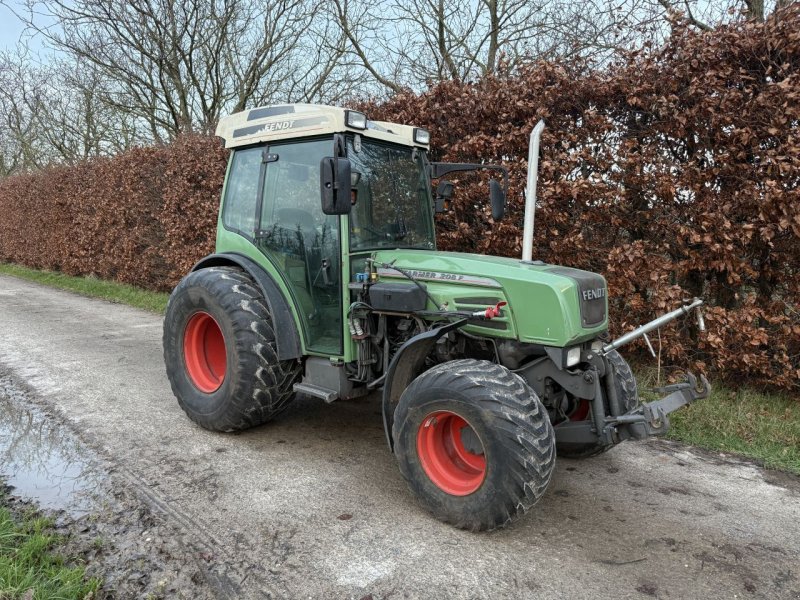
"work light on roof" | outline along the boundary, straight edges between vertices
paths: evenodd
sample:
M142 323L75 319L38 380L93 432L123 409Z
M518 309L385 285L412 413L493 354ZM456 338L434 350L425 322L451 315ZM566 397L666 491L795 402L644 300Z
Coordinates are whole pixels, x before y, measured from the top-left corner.
M367 118L365 114L356 111L348 110L345 113L345 121L347 126L352 128L361 129L363 130L367 128Z
M413 138L415 143L423 145L429 145L430 141L430 134L427 130L419 128L415 128L413 131Z

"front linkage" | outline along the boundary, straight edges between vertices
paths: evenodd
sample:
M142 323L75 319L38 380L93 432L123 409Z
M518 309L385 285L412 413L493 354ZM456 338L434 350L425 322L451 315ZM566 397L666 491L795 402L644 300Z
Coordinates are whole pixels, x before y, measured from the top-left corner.
M658 393L668 395L656 401L628 406L618 397L615 378L619 376L608 359L620 347L643 336L648 346L653 351L646 334L680 317L695 311L700 331L704 330L704 323L700 307L704 302L695 298L692 302L660 317L626 334L606 345L597 354L588 353L584 356L591 367L581 373L562 373L555 379L572 384L565 388L576 391L581 388L581 397L591 401L591 419L580 421L568 421L555 428L559 443L564 444L596 443L600 446L610 446L627 439L643 439L650 436L663 435L669 428L669 414L694 401L706 398L710 393L711 387L705 376L701 375L699 381L691 372L687 372L686 381L654 389ZM536 382L541 379L541 373L521 373L536 390ZM553 366L536 369L534 364L534 371L545 369L553 371ZM578 386L575 381L578 376L582 380ZM522 372L533 370L529 367Z
M701 374L699 385L697 379L691 372L687 372L686 382L655 388L656 393L669 394L658 401L643 404L631 411L612 420L611 426L626 425L633 438L638 439L653 435L665 434L669 427L668 414L694 401L708 397L712 388L705 376ZM660 317L626 334L604 347L603 351L607 353L639 337L644 337L650 351L655 355L646 334L679 317L687 315L695 311L699 330L704 332L705 326L701 308L703 300L695 298L692 302Z
M605 376L601 377L597 372L586 372L587 378L595 384L596 390L591 399L592 407L592 419L580 421L567 421L558 425L555 429L559 444L595 444L602 447L611 446L627 439L644 439L648 437L665 434L669 428L668 414L684 406L709 395L711 387L705 376L701 376L699 384L697 378L691 373L687 373L687 381L654 389L656 392L669 394L662 399L647 403L639 404L624 413L615 399L614 369L607 369ZM605 395L601 387L600 380L605 380ZM604 396L608 401L610 411L606 411Z
M699 387L697 379L690 371L687 375L687 381L654 389L657 393L670 393L660 400L644 404L633 411L612 420L612 425L627 425L632 434L644 428L644 433L640 435L632 435L632 437L639 438L665 433L669 427L669 420L667 415L690 403L707 397L711 391L711 387L705 376L701 375Z

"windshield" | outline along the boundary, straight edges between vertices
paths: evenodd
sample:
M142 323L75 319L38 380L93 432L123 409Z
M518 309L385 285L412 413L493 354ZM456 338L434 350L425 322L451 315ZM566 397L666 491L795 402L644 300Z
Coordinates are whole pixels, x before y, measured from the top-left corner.
M383 247L435 249L435 234L433 220L431 190L427 172L424 151L407 147L386 145L362 138L359 144L352 137L348 142L348 157L352 165L353 194L352 199L353 205L350 215L350 250L357 251Z

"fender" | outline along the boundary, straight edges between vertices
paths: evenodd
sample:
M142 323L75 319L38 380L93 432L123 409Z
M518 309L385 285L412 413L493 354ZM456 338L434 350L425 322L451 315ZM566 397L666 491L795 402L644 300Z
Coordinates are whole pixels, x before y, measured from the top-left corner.
M422 370L426 358L438 340L445 334L466 324L467 319L462 319L417 335L406 341L398 350L393 357L388 368L383 390L382 409L384 426L389 448L393 453L393 439L392 432L394 417L394 410L403 392Z
M228 252L209 255L202 259L192 267L191 272L206 268L220 266L237 266L243 269L253 278L263 294L276 326L274 327L277 349L277 356L279 360L287 360L298 359L303 356L300 338L290 307L272 276L254 261L246 256L237 253Z

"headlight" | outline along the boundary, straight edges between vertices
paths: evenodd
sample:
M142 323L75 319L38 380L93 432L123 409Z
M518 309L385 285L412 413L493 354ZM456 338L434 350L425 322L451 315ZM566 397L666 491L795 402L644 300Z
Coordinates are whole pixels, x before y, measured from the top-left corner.
M415 128L413 131L413 138L415 143L423 145L429 145L430 141L430 134L427 130L419 128Z
M566 353L566 366L569 367L576 365L580 362L581 354L581 349L579 346L568 349Z
M345 113L345 120L346 126L354 128L363 130L367 128L367 118L365 114L356 111L348 110Z

